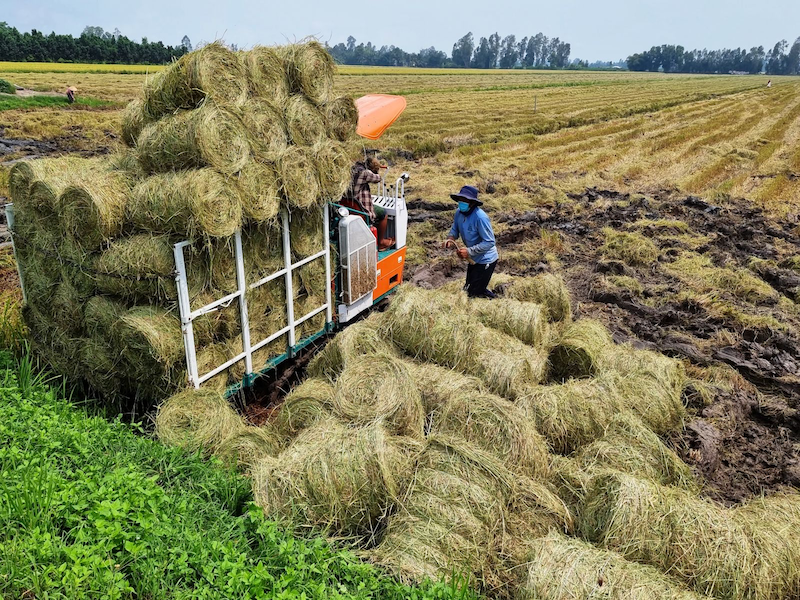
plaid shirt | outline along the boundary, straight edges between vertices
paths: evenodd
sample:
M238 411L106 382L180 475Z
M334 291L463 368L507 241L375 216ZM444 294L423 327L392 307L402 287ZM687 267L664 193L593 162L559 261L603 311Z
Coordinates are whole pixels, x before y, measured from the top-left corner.
M369 214L371 220L375 221L375 214L372 196L369 183L377 183L381 181L380 175L374 173L367 168L363 162L358 162L351 168L351 185L347 192L345 197L349 200L354 201L361 205L365 212Z

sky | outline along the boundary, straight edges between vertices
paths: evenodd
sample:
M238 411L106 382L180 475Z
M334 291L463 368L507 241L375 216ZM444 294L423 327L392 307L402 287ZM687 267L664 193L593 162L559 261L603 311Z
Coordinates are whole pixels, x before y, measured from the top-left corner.
M660 44L682 44L686 49L765 46L768 50L783 38L792 43L800 34L800 0L763 0L757 3L734 0L636 0L551 0L547 2L511 0L381 0L349 3L318 0L128 0L0 0L0 20L23 31L36 30L79 35L86 25L99 26L110 32L116 29L137 42L143 37L177 46L186 34L194 44L221 38L244 49L257 44L276 44L312 35L332 45L345 41L350 34L359 42L370 41L377 46L394 45L410 52L433 46L450 54L454 42L470 30L476 39L497 32L502 36L514 33L519 38L540 32L572 44L572 58L616 60Z

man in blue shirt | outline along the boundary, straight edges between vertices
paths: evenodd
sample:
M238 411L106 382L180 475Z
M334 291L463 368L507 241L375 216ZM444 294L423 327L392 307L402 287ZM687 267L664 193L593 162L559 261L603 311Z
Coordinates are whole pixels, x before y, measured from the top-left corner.
M494 298L495 294L487 289L499 257L491 224L488 215L480 208L483 204L478 198L478 189L472 186L464 186L458 194L451 194L451 198L458 202L458 209L455 214L454 221L444 247L455 245L455 240L460 236L466 247L457 250L458 257L471 261L467 269L465 289L470 297L479 297Z

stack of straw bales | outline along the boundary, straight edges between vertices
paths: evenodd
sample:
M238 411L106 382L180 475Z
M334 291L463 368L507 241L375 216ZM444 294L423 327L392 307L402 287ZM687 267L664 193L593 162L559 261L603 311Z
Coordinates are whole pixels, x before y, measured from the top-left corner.
M332 95L333 61L317 42L272 48L260 47L236 54L217 42L187 55L147 81L142 94L124 110L122 134L129 148L107 159L59 158L17 163L10 175L10 190L16 209L15 239L27 297L25 315L34 347L56 372L87 383L108 398L135 399L146 405L177 391L186 382L184 350L177 308L173 244L187 239L191 244L185 254L193 309L237 289L231 235L242 229L247 279L252 282L284 265L279 215L283 208L291 212L292 258L298 260L323 249L321 207L326 200L338 200L348 185L350 163L346 144L355 131L357 113L352 99ZM242 351L241 327L235 306L194 322L201 374ZM257 341L286 325L286 302L283 281L277 281L249 293L251 339ZM327 281L320 260L295 273L295 314L300 316L324 302ZM244 366L240 364L209 382L218 391L242 377ZM286 350L285 337L255 354L255 367ZM324 313L303 324L298 338L323 328Z

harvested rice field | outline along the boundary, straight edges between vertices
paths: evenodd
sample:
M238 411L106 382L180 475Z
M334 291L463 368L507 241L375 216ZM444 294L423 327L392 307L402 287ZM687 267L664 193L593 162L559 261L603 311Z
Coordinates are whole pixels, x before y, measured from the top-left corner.
M478 71L341 67L336 70L314 49L297 44L277 52L252 50L238 61L219 49L195 54L164 70L21 69L0 62L0 77L42 93L72 85L105 105L5 110L0 131L0 191L31 214L19 254L29 299L22 313L32 345L54 369L122 410L148 410L162 443L217 458L251 478L253 499L268 518L301 536L324 536L403 583L466 578L473 591L492 599L602 598L764 600L800 597L800 78L745 76L699 76L612 72ZM232 368L211 379L201 392L182 389L185 376L170 249L177 235L193 239L187 266L192 302L232 291L236 276L227 239L241 226L248 274L256 279L280 267L275 220L280 208L291 207L295 259L321 251L322 226L309 216L324 198L342 191L351 160L366 150L389 164L388 180L406 172L410 223L404 283L381 309L319 342L315 348L229 400L221 392L245 372ZM491 285L497 300L469 300L461 289L467 265L442 246L455 210L448 194L475 184L494 227L500 258ZM409 107L379 141L354 140L353 99L368 93L403 94ZM224 310L195 327L204 365L214 365L241 345L241 324ZM265 286L253 291L260 333L285 324L285 290ZM296 276L295 313L311 308L325 290L325 273L312 262ZM12 260L0 272L9 321L20 298ZM41 247L55 248L60 265L34 259ZM279 352L268 344L261 360Z

